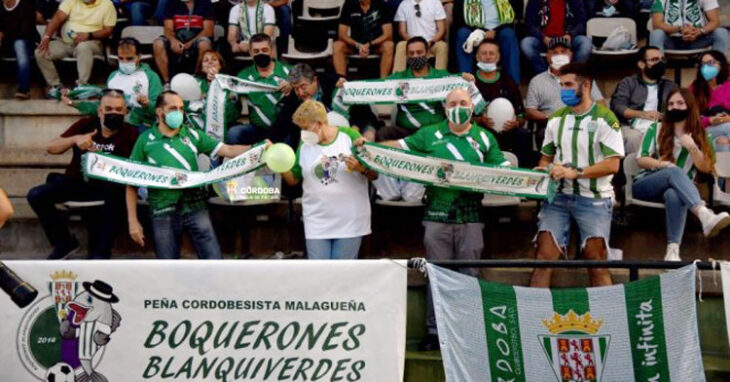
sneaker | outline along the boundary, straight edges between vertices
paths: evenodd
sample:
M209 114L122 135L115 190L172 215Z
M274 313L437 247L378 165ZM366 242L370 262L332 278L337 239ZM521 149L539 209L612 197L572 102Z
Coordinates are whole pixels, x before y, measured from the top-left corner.
M664 261L681 261L681 259L679 255L679 244L675 243L670 243L667 245L667 249Z
M48 255L47 260L59 260L64 259L73 254L77 252L80 247L77 239L72 235L71 242L67 245L60 247L54 247L53 251Z
M30 92L23 92L19 91L15 93L15 98L21 100L26 100L30 99Z
M61 96L61 86L53 86L48 90L47 97L48 99L52 99L59 100Z
M703 232L704 236L708 238L715 236L723 229L730 225L730 216L727 212L723 212L716 214L711 211L706 215L705 215L700 219L702 224Z
M440 350L440 345L438 335L434 334L427 334L425 338L419 343L418 348L419 351L436 351Z

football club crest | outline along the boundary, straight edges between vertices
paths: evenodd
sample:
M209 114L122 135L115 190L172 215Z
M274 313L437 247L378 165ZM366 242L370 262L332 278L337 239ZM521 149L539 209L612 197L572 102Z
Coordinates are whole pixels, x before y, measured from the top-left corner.
M588 312L582 315L578 315L571 309L565 316L555 313L551 319L545 319L541 321L551 334L538 336L541 345L555 373L556 380L560 382L600 382L610 342L610 335L597 335L603 323L603 320L594 320Z

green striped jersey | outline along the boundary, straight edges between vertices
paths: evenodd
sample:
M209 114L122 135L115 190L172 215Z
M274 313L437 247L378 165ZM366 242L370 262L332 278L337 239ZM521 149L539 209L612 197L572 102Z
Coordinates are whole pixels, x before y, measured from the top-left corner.
M622 157L624 153L623 139L620 130L620 125L614 114L607 108L595 102L588 111L580 115L573 112L569 106L555 112L550 118L547 125L542 150L542 154L553 157L553 163L559 163L576 168L586 168L614 156ZM559 188L559 192L579 195L592 198L613 198L614 192L611 182L612 174L601 178L568 180L563 180Z
M282 93L278 92L253 92L247 95L247 104L250 109L250 120L252 124L259 128L268 129L275 122L278 111L276 106L282 97ZM254 64L250 66L238 73L237 77L249 81L270 85L277 85L288 78L290 67L278 61L275 61L274 71L267 77L262 77Z
M658 157L659 153L658 140L661 130L661 123L655 123L652 124L644 135L639 153L637 154L637 158L646 157ZM681 146L677 137L674 140L673 156L675 165L683 170L690 179L694 179L697 171L690 154L688 150ZM637 179L650 173L650 170L642 169L636 177ZM711 149L714 150L711 144Z

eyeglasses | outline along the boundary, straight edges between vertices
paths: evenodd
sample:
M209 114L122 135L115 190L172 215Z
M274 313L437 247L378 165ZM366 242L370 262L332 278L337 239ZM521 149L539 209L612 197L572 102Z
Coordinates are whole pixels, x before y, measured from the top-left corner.
M720 66L720 62L714 59L709 59L711 60L703 61L702 60L701 65L707 65Z
M416 11L416 17L420 18L421 17L421 13L420 4L416 3L414 6L414 7Z

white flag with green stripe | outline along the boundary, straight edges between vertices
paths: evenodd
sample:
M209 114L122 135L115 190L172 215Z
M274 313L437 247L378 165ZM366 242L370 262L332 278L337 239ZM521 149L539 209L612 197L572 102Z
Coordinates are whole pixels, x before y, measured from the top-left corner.
M530 288L493 283L427 264L447 382L509 381L570 382L684 381L705 382L696 321L695 290L695 276L696 268L692 265L657 276L626 284L607 287L559 289Z

